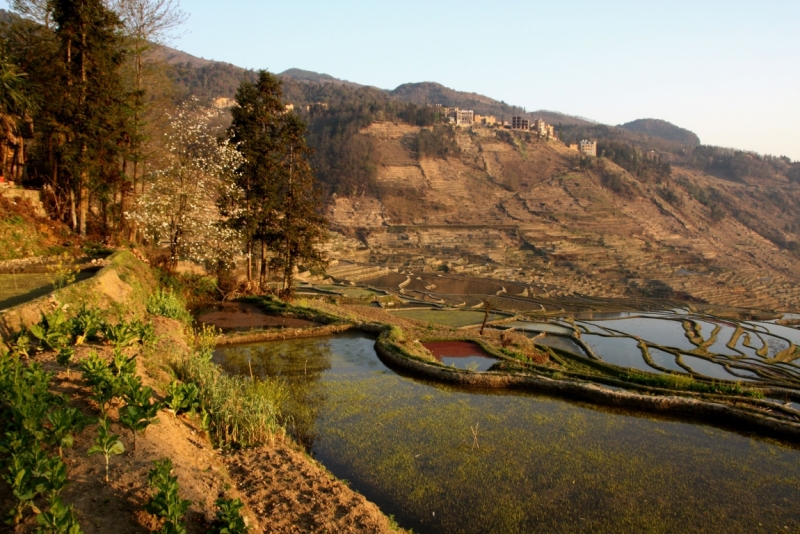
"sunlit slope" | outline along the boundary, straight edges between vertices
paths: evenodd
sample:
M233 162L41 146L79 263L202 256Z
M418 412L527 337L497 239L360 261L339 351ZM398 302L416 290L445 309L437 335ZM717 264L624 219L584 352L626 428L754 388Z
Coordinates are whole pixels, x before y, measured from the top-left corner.
M603 160L593 169L580 169L576 152L557 141L546 141L489 129L459 132L456 138L461 155L445 158L417 157L413 140L420 128L376 122L361 133L377 137L382 162L377 173L379 195L334 198L330 214L333 223L346 232L355 230L370 248L373 260L391 265L466 272L557 285L561 294L578 293L591 296L644 296L683 299L691 302L782 310L800 308L800 293L794 255L764 237L791 227L793 201L798 197L798 187L790 184L773 184L771 192L760 186L736 183L676 167L669 179L660 183L640 181L610 161ZM711 192L724 210L722 216L696 199L698 189ZM776 187L787 209L776 211Z

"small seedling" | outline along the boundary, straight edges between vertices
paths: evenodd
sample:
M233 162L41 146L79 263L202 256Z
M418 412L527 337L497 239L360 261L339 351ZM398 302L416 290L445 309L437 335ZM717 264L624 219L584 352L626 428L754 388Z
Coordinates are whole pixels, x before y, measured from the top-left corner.
M181 521L187 509L191 505L191 501L181 499L179 495L179 486L177 477L170 475L173 467L171 459L168 458L154 462L155 467L149 471L148 480L150 485L155 491L145 508L147 512L165 519L165 522L160 532L164 534L184 534L186 530Z
M58 447L59 457L62 457L62 448L72 448L74 442L74 438L73 434L81 432L89 422L77 408L61 407L47 414L48 427L46 429L45 441L48 445Z
M43 512L36 516L36 521L42 527L36 530L37 534L83 534L79 524L72 505L65 505L57 495L50 499L50 507L48 511Z
M88 451L89 456L96 454L103 454L105 458L105 480L108 485L109 482L109 460L112 455L120 455L125 451L124 446L120 440L118 435L110 433L107 419L104 417L99 419L98 436L95 440L94 444Z
M130 429L133 437L133 450L136 451L136 439L137 433L144 433L148 426L158 421L156 416L161 407L161 403L151 401L153 390L149 386L142 387L141 379L137 376L129 375L123 378L124 398L127 404L120 410L119 417L120 422Z
M70 366L72 363L75 351L72 347L62 347L59 351L56 357L56 360L59 365L63 365L66 369L68 379L70 376Z
M244 506L241 500L237 498L233 499L226 499L220 498L215 503L218 508L216 515L216 519L213 524L210 532L214 534L243 534L247 532L248 528L243 517L240 513Z

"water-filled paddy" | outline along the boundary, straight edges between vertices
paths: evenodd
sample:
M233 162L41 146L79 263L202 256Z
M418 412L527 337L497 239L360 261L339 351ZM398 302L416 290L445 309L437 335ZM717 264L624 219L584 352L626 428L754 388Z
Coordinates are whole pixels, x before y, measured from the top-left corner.
M621 337L606 337L590 334L586 334L581 337L591 348L596 355L606 362L614 365L651 372L659 372L658 370L648 365L644 359L640 348L637 341L631 338Z
M705 425L623 412L508 390L483 391L453 388L399 375L382 364L375 355L372 338L353 334L331 338L306 339L219 348L214 357L231 372L284 376L289 387L291 428L319 461L414 532L740 532L796 530L800 525L800 451L774 442L751 438Z

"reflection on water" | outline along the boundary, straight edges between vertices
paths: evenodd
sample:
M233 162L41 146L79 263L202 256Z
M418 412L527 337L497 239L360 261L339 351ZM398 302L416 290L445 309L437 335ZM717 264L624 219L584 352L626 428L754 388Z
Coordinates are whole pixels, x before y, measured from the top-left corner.
M649 348L648 353L655 364L670 371L680 373L686 373L686 370L677 363L675 355L656 348Z
M576 342L569 338L558 336L549 335L536 340L534 343L564 350L586 357L588 357L582 348Z
M547 332L563 334L573 334L573 329L568 327L552 323L513 321L515 322L505 323L504 326L513 327L523 331L543 332Z
M325 339L297 340L221 349L215 356L229 370L249 374L248 357L253 364L253 373L273 373L286 378L294 399L309 398L314 410L306 411L295 403L288 414L303 422L312 440L305 442L313 455L335 474L396 518L400 525L419 533L478 532L756 532L795 531L800 525L800 452L777 443L750 438L712 427L594 407L510 390L467 390L400 376L378 361L370 338L348 335Z
M609 338L590 334L586 334L581 337L591 348L593 352L604 361L611 364L656 373L660 371L648 365L644 359L641 351L636 340L629 338Z

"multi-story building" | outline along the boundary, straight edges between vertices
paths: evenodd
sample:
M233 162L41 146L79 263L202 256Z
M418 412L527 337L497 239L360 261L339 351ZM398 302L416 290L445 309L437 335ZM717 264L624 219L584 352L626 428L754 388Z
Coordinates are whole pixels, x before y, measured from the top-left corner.
M554 139L555 137L554 126L546 123L541 119L534 120L532 130L536 132L539 137L550 139Z
M473 124L474 120L474 115L473 110L461 110L455 107L455 122L456 126L469 126Z
M597 145L596 141L585 140L581 140L578 145L579 150L582 155L596 157L596 153Z
M526 118L516 116L512 117L511 128L518 130L530 130L530 125L529 120Z

